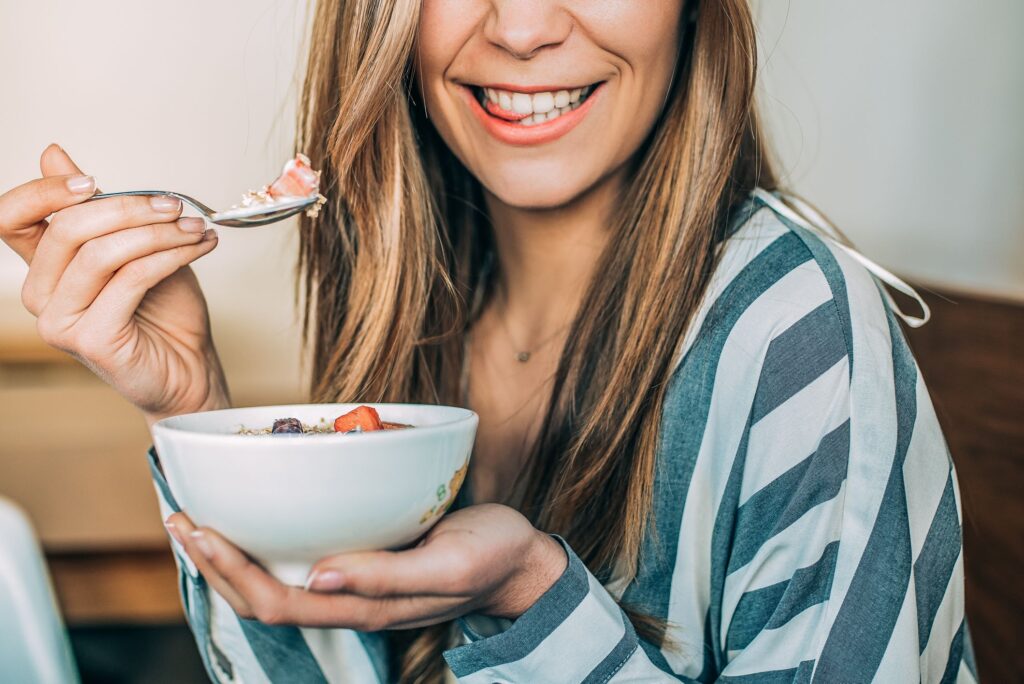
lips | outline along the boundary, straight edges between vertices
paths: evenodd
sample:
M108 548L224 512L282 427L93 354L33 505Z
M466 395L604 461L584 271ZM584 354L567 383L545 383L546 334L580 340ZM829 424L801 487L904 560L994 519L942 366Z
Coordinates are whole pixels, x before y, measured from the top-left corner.
M578 125L586 116L603 93L604 82L581 88L531 87L494 85L482 86L461 85L460 89L467 104L488 133L500 141L510 145L520 146L539 145L559 139Z

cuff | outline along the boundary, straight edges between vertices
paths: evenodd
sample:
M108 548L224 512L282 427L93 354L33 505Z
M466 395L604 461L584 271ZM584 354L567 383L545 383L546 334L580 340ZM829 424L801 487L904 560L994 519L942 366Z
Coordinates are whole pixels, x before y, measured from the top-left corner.
M613 673L637 650L638 639L631 625L612 598L563 539L555 536L565 549L568 557L567 568L551 588L521 616L502 631L486 637L476 617L459 620L469 643L445 652L444 656L455 677L468 681L580 681L595 676L600 682L602 672Z

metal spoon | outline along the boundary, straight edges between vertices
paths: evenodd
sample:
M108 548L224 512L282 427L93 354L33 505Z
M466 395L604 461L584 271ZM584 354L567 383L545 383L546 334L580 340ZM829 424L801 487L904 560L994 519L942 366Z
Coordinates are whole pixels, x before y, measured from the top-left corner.
M87 201L120 196L167 196L176 198L196 209L210 222L218 225L230 227L253 227L265 225L286 219L308 208L319 200L317 196L277 203L269 206L257 204L251 206L220 211L216 211L195 199L180 193L157 190L139 190L96 194Z

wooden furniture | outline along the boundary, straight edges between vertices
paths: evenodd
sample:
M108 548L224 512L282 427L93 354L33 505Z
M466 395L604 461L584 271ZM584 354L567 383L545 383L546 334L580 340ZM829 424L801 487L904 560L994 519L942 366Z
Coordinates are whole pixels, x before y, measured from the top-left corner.
M967 611L981 682L1024 682L1024 566L1024 304L945 291L924 295L933 311L933 321L920 329L908 331L908 337L928 386L956 465L962 494Z

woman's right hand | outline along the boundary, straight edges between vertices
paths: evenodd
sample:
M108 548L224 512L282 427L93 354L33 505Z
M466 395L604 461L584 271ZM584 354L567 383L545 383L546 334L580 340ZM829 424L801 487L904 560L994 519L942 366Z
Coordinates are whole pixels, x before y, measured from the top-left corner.
M22 290L23 305L37 318L37 329L45 343L74 355L144 413L150 424L168 415L227 407L230 403L221 367L213 346L206 303L189 263L214 250L218 237L199 219L180 218L181 203L170 198L120 197L82 203L96 192L95 180L83 173L60 147L51 144L42 154L40 165L43 177L14 188L0 196L0 237L30 265Z

